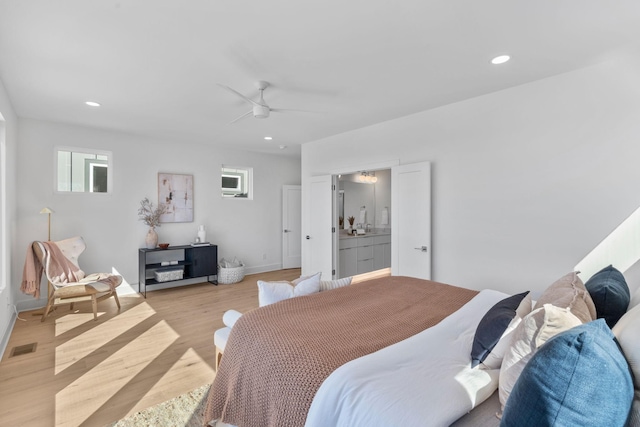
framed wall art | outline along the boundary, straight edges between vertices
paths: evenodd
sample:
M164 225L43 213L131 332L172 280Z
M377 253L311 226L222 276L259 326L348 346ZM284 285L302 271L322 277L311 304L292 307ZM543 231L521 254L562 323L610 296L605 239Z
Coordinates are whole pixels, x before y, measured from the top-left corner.
M158 203L165 206L165 213L160 217L160 222L164 223L181 222L193 222L193 175L162 173L158 173Z

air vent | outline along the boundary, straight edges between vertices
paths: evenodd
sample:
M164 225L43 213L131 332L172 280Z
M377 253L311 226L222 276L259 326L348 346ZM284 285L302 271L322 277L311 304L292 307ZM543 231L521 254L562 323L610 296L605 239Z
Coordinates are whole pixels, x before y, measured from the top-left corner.
M11 351L9 357L13 357L31 353L33 353L36 351L37 343L30 343L28 344L14 347Z

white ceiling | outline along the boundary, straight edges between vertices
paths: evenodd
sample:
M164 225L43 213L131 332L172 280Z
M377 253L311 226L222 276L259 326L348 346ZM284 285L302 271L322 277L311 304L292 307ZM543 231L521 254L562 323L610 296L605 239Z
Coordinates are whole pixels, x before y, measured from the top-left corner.
M632 0L605 1L601 0L404 0L243 1L239 0L0 0L0 74L18 116L109 129L176 141L190 141L298 156L302 143L499 90L593 64L640 40L640 1ZM269 119L245 118L233 124L228 123L251 108L247 104L216 84L228 85L249 97L257 96L254 81L264 79L273 85L264 92L270 107L307 110L311 112L272 113ZM512 61L500 66L490 65L490 58L505 53L512 55ZM102 103L100 109L84 106L87 99ZM263 141L265 135L273 136L273 141Z

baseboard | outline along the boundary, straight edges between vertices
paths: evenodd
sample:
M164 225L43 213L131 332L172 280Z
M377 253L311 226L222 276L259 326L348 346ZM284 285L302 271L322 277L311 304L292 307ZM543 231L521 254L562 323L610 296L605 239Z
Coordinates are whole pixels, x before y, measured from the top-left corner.
M15 311L11 315L10 321L8 323L7 328L3 331L2 338L0 342L0 360L2 360L8 344L9 339L17 318Z
M15 305L18 312L20 312L40 309L46 307L46 299L32 299L30 300L24 300L16 301Z
M251 267L247 267L245 270L245 274L253 274L269 272L273 271L280 270L282 269L282 265L281 263L279 264L274 264L266 265Z

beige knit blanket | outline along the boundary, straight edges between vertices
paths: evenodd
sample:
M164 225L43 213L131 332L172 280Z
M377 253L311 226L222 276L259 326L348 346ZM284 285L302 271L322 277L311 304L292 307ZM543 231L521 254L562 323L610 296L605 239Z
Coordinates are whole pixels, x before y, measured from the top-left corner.
M349 361L376 351L414 335L436 324L468 302L478 292L434 282L405 277L385 277L313 295L293 298L246 313L234 325L225 349L221 364L208 396L205 418L206 422L216 419L241 427L272 427L303 426L312 401L320 385L335 369Z

